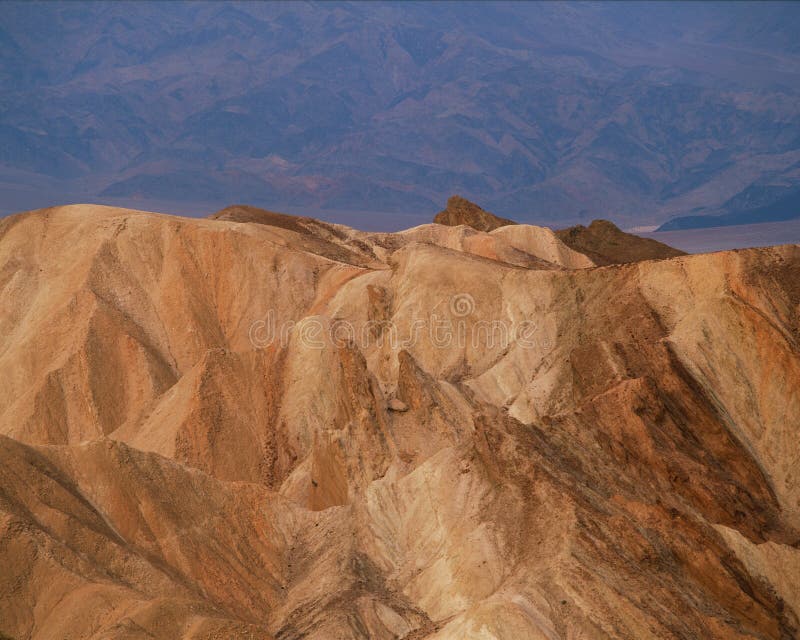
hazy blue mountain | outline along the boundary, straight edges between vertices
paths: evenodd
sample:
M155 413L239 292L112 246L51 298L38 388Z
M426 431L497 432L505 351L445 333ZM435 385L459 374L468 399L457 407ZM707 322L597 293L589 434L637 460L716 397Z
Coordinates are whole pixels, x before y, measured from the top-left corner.
M503 216L560 224L606 216L628 226L661 223L676 216L741 215L749 192L762 198L750 209L767 210L800 184L800 7L792 3L438 3L55 3L4 3L0 12L0 189L9 195L0 210L37 205L66 198L125 201L182 200L215 205L244 201L272 208L432 213L456 192Z
M800 188L773 185L759 186L753 185L726 202L724 208L729 211L725 214L698 216L682 216L671 219L659 227L657 231L669 231L771 222L780 222L800 218Z

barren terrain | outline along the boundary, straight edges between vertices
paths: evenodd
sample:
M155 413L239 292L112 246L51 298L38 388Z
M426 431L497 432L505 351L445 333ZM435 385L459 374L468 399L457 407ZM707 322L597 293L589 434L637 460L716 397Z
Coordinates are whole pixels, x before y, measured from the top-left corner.
M397 233L376 233L244 207L232 207L204 220L90 205L72 205L28 212L0 220L0 637L21 639L405 639L456 640L654 639L789 640L800 634L800 246L790 245L597 266L547 228L512 224L486 232L466 226L423 225Z

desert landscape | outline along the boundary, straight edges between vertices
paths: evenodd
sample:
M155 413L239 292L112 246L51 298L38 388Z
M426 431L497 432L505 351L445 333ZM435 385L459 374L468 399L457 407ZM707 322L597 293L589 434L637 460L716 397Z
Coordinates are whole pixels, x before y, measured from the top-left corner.
M341 0L334 2L5 0L0 8L0 640L800 640L800 39L800 3L774 1L540 2Z
M628 234L603 221L560 231L503 220L456 196L434 222L395 233L379 233L237 205L203 220L95 205L70 205L31 211L0 219L0 634L3 639L357 639L457 640L654 639L793 639L800 631L800 245L690 255Z

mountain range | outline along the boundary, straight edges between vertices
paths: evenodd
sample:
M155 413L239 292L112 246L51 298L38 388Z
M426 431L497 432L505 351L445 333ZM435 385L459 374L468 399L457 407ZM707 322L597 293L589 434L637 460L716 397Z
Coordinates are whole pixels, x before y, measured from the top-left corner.
M800 8L794 3L154 3L4 3L0 18L0 184L4 197L2 214L66 200L135 204L170 201L199 216L235 200L304 213L369 210L374 226L395 230L408 225L411 214L427 219L450 193L460 193L505 217L564 226L604 216L626 227L659 225L677 217L725 215L748 221L797 215L797 200L785 200L800 184Z

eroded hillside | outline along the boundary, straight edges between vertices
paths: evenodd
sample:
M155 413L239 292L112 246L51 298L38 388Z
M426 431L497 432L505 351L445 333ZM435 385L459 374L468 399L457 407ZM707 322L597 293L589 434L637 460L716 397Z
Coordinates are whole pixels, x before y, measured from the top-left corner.
M463 226L426 225L395 234L373 233L255 210L231 209L205 221L83 204L19 214L0 222L0 628L7 638L355 638L459 639L652 638L789 639L798 637L800 553L800 246L785 246L598 267L545 228L511 224L486 233Z

